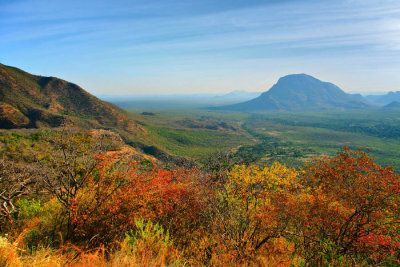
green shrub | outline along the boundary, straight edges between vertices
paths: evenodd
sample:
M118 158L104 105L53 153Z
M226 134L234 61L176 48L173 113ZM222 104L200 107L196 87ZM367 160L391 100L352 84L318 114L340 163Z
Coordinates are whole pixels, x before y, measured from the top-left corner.
M142 219L135 219L135 225L137 229L135 231L131 229L129 233L126 234L126 240L127 244L132 250L136 250L137 247L143 245L157 251L164 250L168 249L174 243L170 239L169 232L164 230L163 227L158 224L155 224L150 221L146 222Z

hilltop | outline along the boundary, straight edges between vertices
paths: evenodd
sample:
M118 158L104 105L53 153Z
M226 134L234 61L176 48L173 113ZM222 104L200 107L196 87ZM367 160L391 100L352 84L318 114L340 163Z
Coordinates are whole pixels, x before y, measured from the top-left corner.
M123 134L143 138L146 134L144 129L132 120L126 112L120 108L110 103L105 102L92 95L77 85L58 78L33 75L14 67L6 66L0 63L0 128L6 129L21 128L58 127L62 125L72 125L91 128L98 128L113 129Z
M280 78L276 84L269 90L263 93L258 97L248 101L232 105L216 108L224 110L247 111L278 110L289 111L314 110L349 109L357 109L370 107L369 105L362 101L358 97L346 93L337 86L331 83L321 81L311 76L304 74L292 74Z

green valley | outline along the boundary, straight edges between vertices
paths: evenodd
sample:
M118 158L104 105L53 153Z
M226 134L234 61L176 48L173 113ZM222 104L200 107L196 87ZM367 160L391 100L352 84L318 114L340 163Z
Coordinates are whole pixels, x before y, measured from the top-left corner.
M184 109L180 110L156 110L155 116L135 115L144 127L155 136L154 141L164 149L172 154L197 158L217 150L251 154L256 162L263 163L278 161L297 167L317 156L324 154L329 155L335 155L337 151L345 146L353 149L360 148L370 151L371 155L381 164L388 165L393 165L396 169L400 169L400 111L393 110L389 111L377 109L357 111L304 112L273 112L255 113L212 111L208 111L197 109ZM129 110L133 113L138 113L138 110ZM217 126L222 123L225 127Z

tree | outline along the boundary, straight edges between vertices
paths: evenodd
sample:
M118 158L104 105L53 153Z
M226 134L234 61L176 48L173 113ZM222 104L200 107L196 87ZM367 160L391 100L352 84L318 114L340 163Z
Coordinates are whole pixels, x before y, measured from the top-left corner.
M275 162L272 166L268 167L237 165L228 173L227 178L216 190L214 198L210 198L209 206L211 219L210 227L211 233L216 243L214 250L220 250L214 254L221 254L217 257L224 257L229 261L245 261L253 258L255 254L260 252L270 240L281 237L288 225L289 220L284 210L285 206L281 204L285 202L287 198L299 188L297 171Z
M291 201L289 212L293 220L293 224L296 229L294 236L298 237L298 243L302 249L306 261L322 264L344 258L355 262L358 258L364 258L374 262L391 259L397 253L400 246L398 233L399 228L400 178L390 167L383 167L376 164L374 160L361 150L354 151L344 148L335 158L324 157L306 167L302 174L302 181L304 185L301 193Z
M114 147L122 140L114 140L110 142L110 139L120 138L117 134L113 135L106 131L100 130L96 132L91 132L64 127L61 130L51 133L46 137L52 150L48 153L43 155L37 153L36 158L41 170L42 175L40 182L49 194L57 198L64 208L67 216L67 234L66 238L72 238L76 225L76 211L78 193L84 189L87 185L89 177L96 168L98 163L94 156L100 153L104 153L109 149Z
M186 242L190 235L198 226L198 214L201 208L201 204L199 200L194 179L198 174L198 170L188 170L178 169L170 171L159 168L155 165L139 161L134 161L111 154L96 155L96 167L89 175L87 182L77 196L74 219L77 224L76 233L82 240L89 240L90 246L110 243L123 237L125 233L135 228L135 220L142 219L158 223L174 237L181 241L181 244Z
M37 173L37 170L24 166L15 163L15 162L4 159L0 160L0 216L3 218L10 219L11 214L15 211L15 207L13 203L14 200L24 195L28 194L30 186L34 184L34 178L33 180L34 173Z

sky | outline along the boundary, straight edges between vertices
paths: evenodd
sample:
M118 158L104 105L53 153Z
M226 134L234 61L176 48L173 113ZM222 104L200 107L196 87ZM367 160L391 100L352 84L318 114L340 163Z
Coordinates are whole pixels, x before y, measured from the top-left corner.
M306 73L324 81L332 82L348 92L367 92L400 91L400 0L164 0L0 0L0 63L17 67L34 74L57 77L76 83L94 95L223 93L235 90L266 91L282 76L295 73Z

